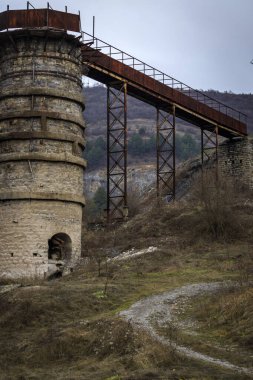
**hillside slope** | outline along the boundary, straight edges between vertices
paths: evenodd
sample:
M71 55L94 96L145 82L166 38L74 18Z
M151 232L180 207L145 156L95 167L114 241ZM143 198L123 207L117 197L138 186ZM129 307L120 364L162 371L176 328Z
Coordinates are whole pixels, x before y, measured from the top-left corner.
M31 282L8 293L0 295L0 362L0 380L41 380L46 378L62 380L131 380L200 379L250 379L249 375L221 366L188 357L177 351L173 345L166 346L141 329L137 329L120 317L119 313L145 297L175 290L180 287L198 283L229 282L237 283L236 289L228 287L209 296L201 295L183 304L173 305L184 323L193 323L196 334L190 334L172 323L158 326L153 318L154 328L170 339L201 353L227 361L238 367L250 367L252 363L253 316L252 303L253 236L252 232L253 218L253 195L245 190L236 191L225 183L220 185L219 197L208 185L205 191L196 184L195 188L189 197L174 204L159 202L151 195L141 198L139 213L124 224L83 230L83 257L77 269L71 275L49 282Z

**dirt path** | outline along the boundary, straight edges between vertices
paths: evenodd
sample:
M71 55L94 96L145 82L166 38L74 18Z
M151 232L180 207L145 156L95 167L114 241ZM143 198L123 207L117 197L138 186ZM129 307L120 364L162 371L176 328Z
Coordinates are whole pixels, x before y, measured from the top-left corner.
M189 358L196 359L211 363L233 371L246 374L253 377L253 370L246 368L237 366L227 361L215 358L195 351L189 348L179 345L160 335L156 332L152 324L152 319L155 319L159 326L163 326L164 324L172 321L172 313L173 315L173 322L175 317L172 311L178 301L183 298L185 299L206 293L213 292L224 286L230 286L233 284L231 283L214 282L216 283L203 283L187 285L177 289L157 295L151 296L143 299L134 304L127 310L120 312L120 316L130 322L135 326L144 329L157 340L166 345L175 349Z

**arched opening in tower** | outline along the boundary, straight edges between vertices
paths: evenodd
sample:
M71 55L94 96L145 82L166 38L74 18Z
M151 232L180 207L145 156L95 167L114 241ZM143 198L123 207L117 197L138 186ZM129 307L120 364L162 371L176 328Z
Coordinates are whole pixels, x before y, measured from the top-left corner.
M61 232L52 236L48 241L48 258L52 260L67 260L71 258L72 248L72 242L70 236L65 233L61 233Z

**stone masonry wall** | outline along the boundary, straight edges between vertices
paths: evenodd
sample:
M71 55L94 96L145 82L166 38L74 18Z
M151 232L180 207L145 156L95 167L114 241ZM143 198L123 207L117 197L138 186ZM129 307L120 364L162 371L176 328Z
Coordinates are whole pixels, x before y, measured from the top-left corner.
M237 181L247 185L249 188L253 189L253 138L237 138L232 140L228 140L224 143L219 146L219 155L218 157L220 170L224 175L233 177Z
M84 101L82 93L80 44L77 39L62 31L30 30L28 35L21 30L11 32L12 44L7 34L1 32L0 39L0 278L41 277L47 276L49 263L48 254L48 241L54 234L63 233L70 237L72 244L72 254L65 264L67 268L73 267L81 253L82 208L84 204L83 189L83 175L86 164L82 156L84 145L84 132L85 124L83 118Z
M59 232L65 232L71 237L72 243L72 257L67 266L73 267L80 256L81 246L81 227L82 209L78 204L66 202L52 201L39 201L35 200L31 201L24 200L12 201L2 202L0 216L0 225L1 231L0 236L1 258L1 278L10 278L12 279L26 277L30 277L34 278L38 277L42 278L46 277L48 269L48 239L55 234Z

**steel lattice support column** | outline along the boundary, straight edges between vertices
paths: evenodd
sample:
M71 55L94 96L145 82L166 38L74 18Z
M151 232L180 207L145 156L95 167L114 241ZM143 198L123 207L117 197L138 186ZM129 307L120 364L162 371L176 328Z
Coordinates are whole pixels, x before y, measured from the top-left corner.
M175 106L173 106L171 111L166 112L161 110L157 108L157 196L166 195L168 202L175 199Z
M201 154L202 170L204 166L204 164L210 163L213 159L215 160L215 164L216 176L218 179L218 147L219 143L218 138L218 126L214 126L213 128L207 130L201 129Z
M127 202L127 84L120 82L114 85L114 89L108 85L107 90L107 221L120 220L126 218L128 213Z

